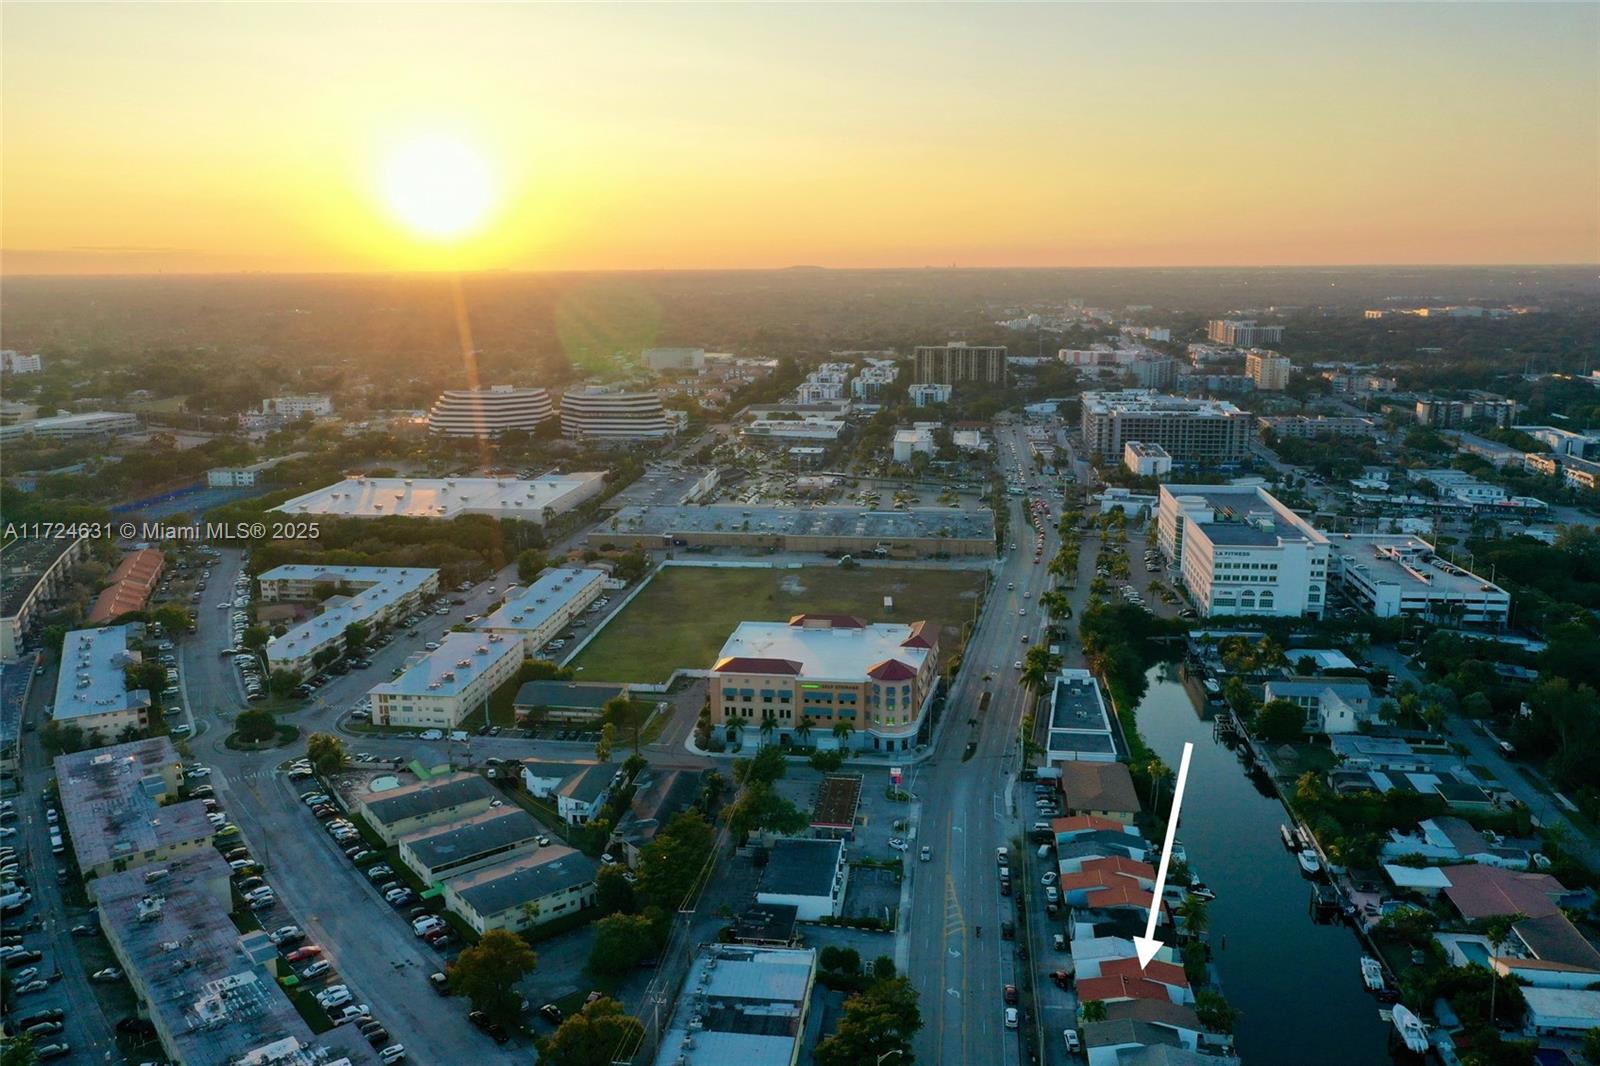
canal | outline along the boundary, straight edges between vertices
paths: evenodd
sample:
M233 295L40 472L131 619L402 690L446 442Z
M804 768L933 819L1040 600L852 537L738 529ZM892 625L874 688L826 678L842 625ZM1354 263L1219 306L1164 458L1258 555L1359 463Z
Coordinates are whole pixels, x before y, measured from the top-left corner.
M1173 665L1162 664L1150 671L1148 691L1137 712L1140 730L1155 753L1176 770L1185 740L1194 744L1178 836L1197 875L1218 895L1210 908L1210 936L1224 994L1241 1015L1236 1028L1238 1051L1247 1066L1363 1066L1389 1063L1389 1026L1378 1017L1379 1004L1363 987L1359 964L1363 950L1355 933L1341 922L1323 925L1311 920L1310 885L1280 840L1279 827L1289 817L1278 799L1259 790L1234 752L1213 738L1211 722L1200 718Z

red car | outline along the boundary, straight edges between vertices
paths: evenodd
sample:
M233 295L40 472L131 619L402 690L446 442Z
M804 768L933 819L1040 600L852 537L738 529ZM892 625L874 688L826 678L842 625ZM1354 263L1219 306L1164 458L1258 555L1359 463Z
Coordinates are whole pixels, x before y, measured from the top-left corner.
M289 962L294 963L302 961L322 955L322 949L316 945L306 945L288 954L286 957Z
M1015 985L1007 984L1003 988L1004 1003L1014 1005L1019 1002L1018 992Z

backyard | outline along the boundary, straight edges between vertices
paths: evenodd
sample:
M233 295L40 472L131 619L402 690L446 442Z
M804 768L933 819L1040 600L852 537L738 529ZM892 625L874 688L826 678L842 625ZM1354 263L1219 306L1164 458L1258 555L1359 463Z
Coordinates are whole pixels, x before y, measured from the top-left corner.
M852 614L870 622L910 622L924 619L940 624L940 651L946 658L956 650L962 626L971 621L985 576L977 571L887 568L748 569L668 566L572 662L581 680L644 683L663 683L676 668L709 668L740 621L783 621L798 613ZM893 598L893 610L885 611L884 596Z

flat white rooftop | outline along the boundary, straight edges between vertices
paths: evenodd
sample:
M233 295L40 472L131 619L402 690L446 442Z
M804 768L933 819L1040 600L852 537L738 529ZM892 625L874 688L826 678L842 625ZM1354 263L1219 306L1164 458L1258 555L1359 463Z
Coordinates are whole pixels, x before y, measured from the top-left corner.
M905 646L916 635L913 625L885 623L814 628L783 622L742 622L720 651L719 663L728 660L783 661L799 664L798 677L853 682L865 681L871 668L888 660L896 660L919 672L930 650L923 646ZM754 666L746 672L729 665L725 672L768 673L773 671Z
M542 524L546 507L559 515L599 490L605 476L603 472L578 472L563 474L548 474L532 479L488 478L348 478L285 502L273 510L290 514L369 518L397 515L408 517L449 519L463 514L486 514L498 517L517 517Z
M1438 595L1509 595L1487 580L1434 554L1433 545L1415 536L1388 534L1334 534L1328 538L1328 543L1346 571L1358 572L1370 583L1399 585L1403 591L1430 591Z
M343 634L344 628L352 622L367 622L378 613L421 588L438 571L427 568L332 566L313 564L286 564L261 573L259 580L264 583L279 581L303 581L355 586L361 590L347 600L296 626L283 635L270 641L266 649L269 659L278 662L300 658Z
M479 630L537 631L581 594L604 581L607 574L599 570L576 568L555 568L544 572L531 584L492 613L473 624Z
M398 694L447 698L458 695L472 682L487 672L489 667L509 655L521 657L521 642L497 633L452 632L444 635L439 648L406 669L397 679L376 685L369 691L374 694Z
M127 690L123 668L139 656L129 653L129 641L137 636L142 627L125 625L97 629L76 630L67 634L63 644L52 718L57 721L69 721L76 718L118 712L150 705L150 695L145 689Z

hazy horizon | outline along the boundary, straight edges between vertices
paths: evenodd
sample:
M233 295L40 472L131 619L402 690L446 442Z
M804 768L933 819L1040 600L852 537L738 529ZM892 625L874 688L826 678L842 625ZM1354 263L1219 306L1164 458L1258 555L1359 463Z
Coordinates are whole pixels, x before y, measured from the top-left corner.
M1592 4L639 6L485 5L36 5L6 6L3 77L5 215L0 225L4 275L327 274L505 270L536 273L828 269L1284 268L1334 266L1587 265L1600 260L1600 7Z

